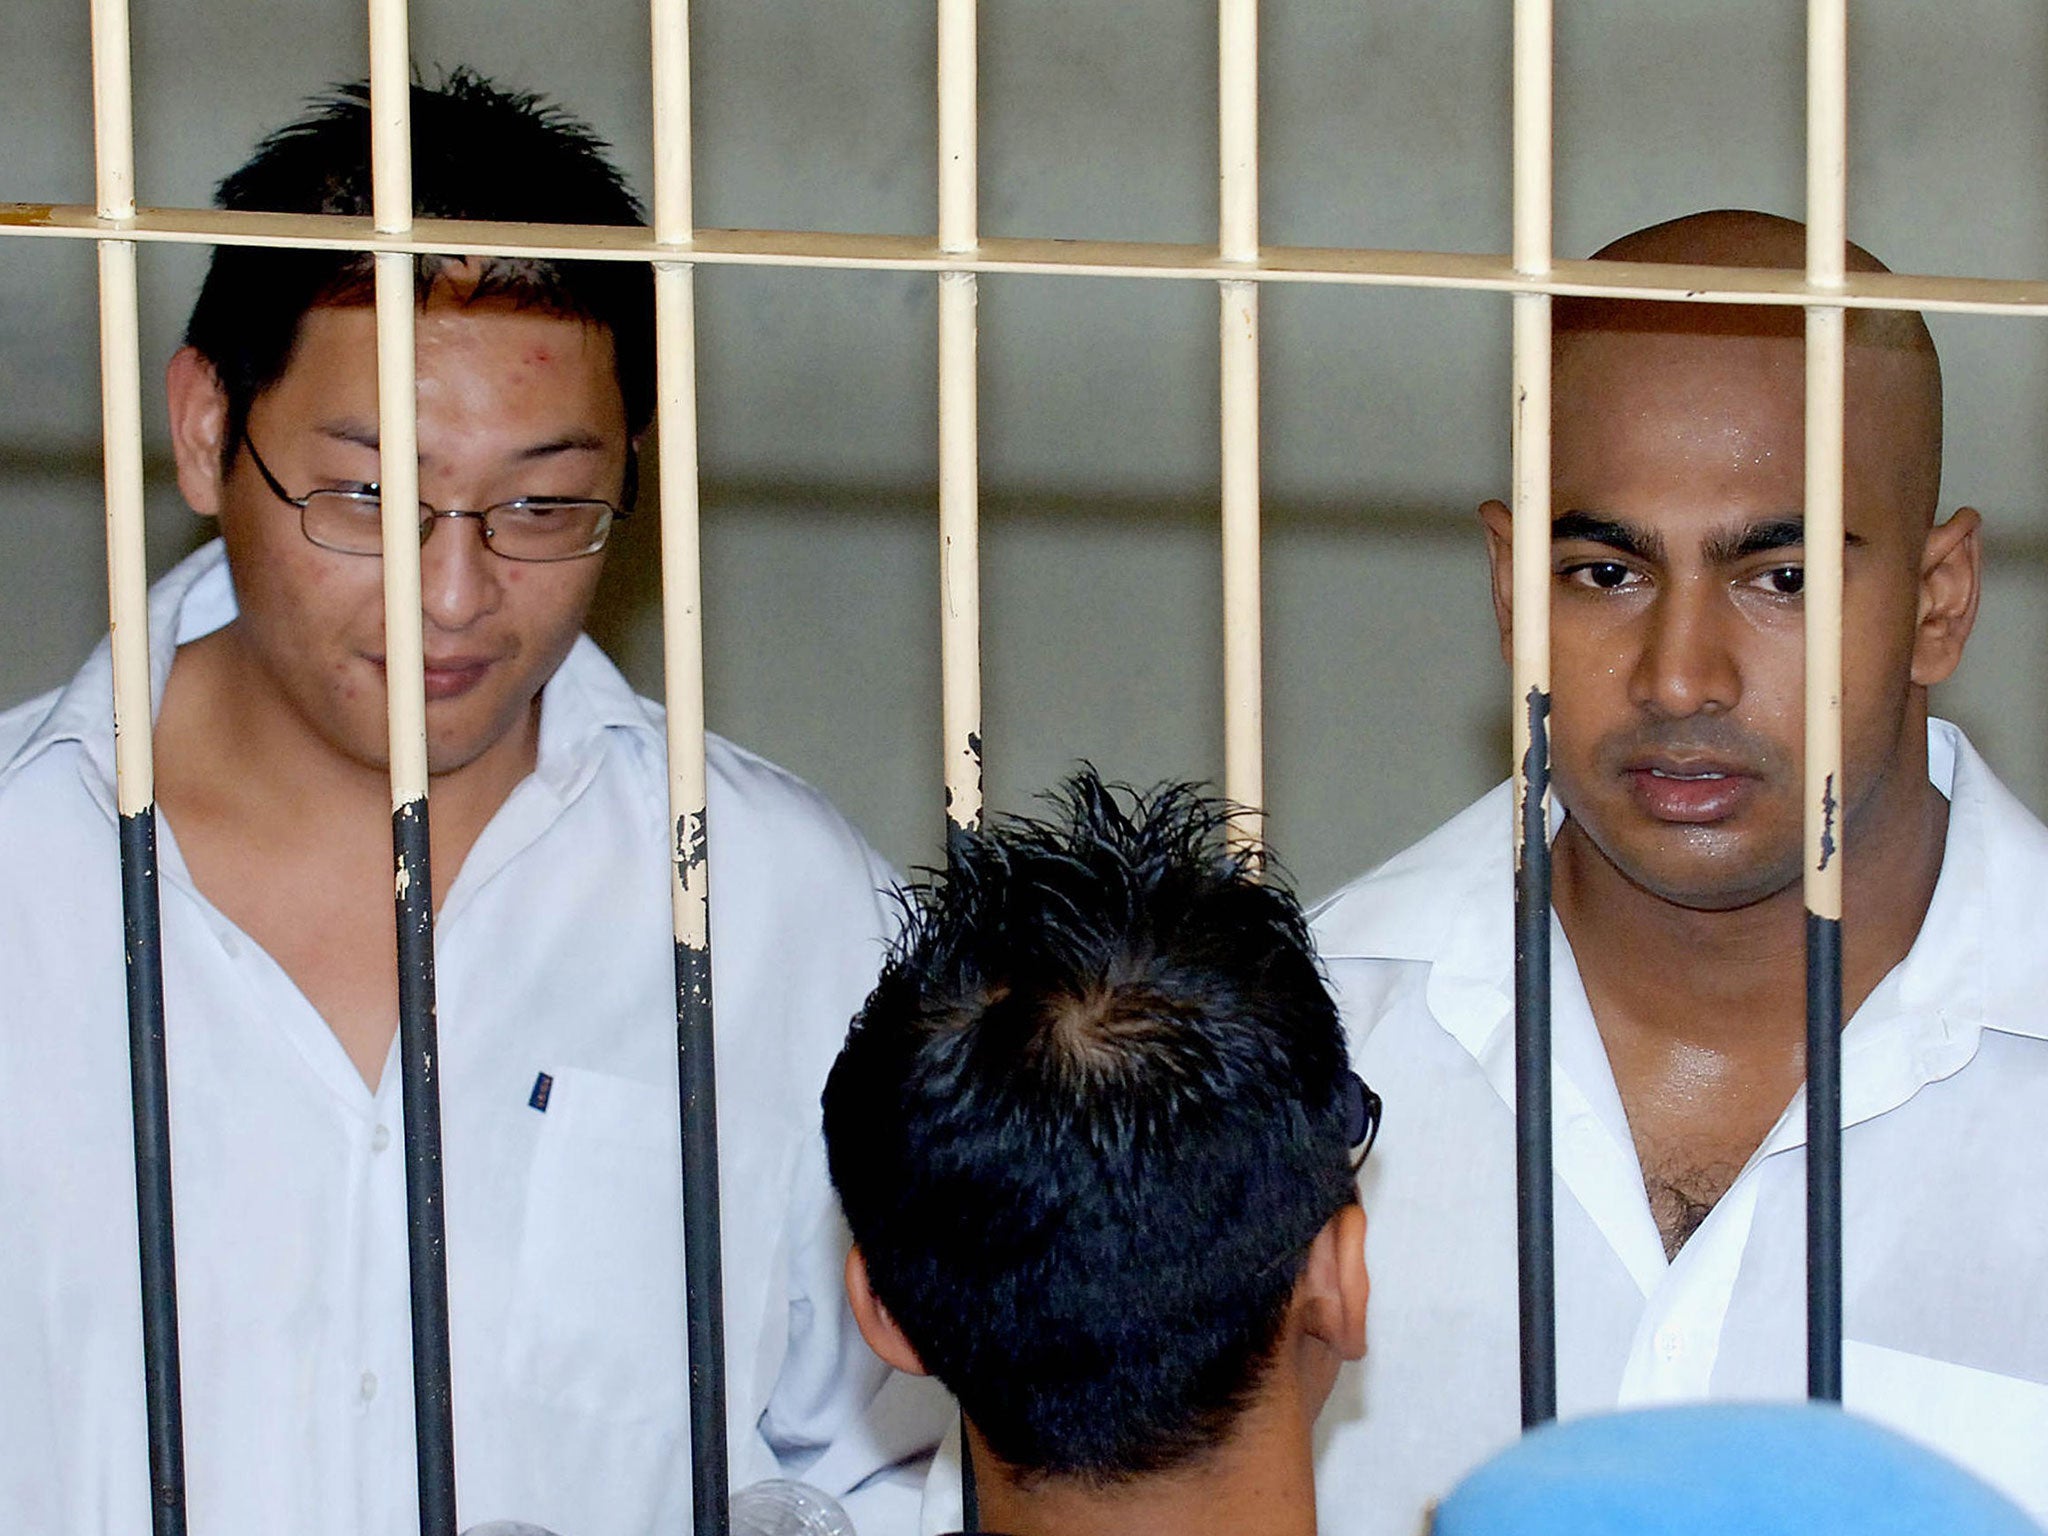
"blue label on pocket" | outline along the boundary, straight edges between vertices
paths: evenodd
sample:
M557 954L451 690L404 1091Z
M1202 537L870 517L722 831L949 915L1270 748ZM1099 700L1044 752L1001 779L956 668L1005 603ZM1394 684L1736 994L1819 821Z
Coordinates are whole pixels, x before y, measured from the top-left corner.
M538 1074L528 1100L529 1106L533 1109L544 1113L547 1108L553 1080L549 1074L543 1072Z

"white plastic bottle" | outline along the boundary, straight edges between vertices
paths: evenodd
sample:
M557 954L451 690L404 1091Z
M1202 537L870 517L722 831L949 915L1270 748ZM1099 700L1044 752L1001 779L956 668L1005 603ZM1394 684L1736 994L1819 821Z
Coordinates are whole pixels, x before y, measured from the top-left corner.
M840 1504L828 1494L798 1481L775 1479L755 1483L733 1495L731 1506L731 1536L857 1536L854 1525Z

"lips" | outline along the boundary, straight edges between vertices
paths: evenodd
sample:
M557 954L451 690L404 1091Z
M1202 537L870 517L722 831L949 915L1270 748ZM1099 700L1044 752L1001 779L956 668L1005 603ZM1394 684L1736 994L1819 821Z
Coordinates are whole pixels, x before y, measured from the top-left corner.
M489 657L452 656L425 658L424 693L429 703L460 697L475 688L484 678L496 661ZM381 655L368 658L380 671L384 671L384 659Z
M1648 758L1626 764L1621 773L1639 807L1656 820L1681 824L1706 824L1724 820L1741 810L1756 790L1759 781L1751 772L1726 761L1679 758Z

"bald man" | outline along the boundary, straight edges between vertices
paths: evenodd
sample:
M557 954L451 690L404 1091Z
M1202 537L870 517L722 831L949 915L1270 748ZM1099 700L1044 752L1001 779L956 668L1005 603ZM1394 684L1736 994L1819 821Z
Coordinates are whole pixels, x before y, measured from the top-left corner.
M1554 1027L1559 1399L1562 1413L1704 1397L1796 1397L1804 1392L1802 736L1803 321L1799 310L1566 300L1555 308L1553 494ZM1849 1402L1971 1464L2041 1516L2048 1513L2048 961L2038 910L2048 891L2048 831L2001 786L1957 729L1928 715L1928 691L1956 668L1978 607L1980 518L1968 508L1938 521L1942 383L1932 342L1917 315L1856 314L1848 324L1844 696L1846 1394ZM1348 1373L1323 1420L1322 1530L1412 1534L1428 1500L1517 1431L1510 792L1505 786L1320 908L1315 929L1344 1009L1357 1066L1397 1104L1366 1180L1377 1313L1371 1355ZM1798 268L1804 230L1766 215L1720 212L1643 230L1598 253L1602 259ZM1481 508L1504 653L1511 619L1511 510L1496 500Z

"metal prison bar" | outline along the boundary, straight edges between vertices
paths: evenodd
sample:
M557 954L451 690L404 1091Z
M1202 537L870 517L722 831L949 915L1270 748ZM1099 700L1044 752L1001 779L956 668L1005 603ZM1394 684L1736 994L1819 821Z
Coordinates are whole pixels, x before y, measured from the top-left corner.
M1513 299L1512 421L1513 577L1512 684L1515 775L1515 1053L1518 1287L1522 1424L1526 1429L1555 1417L1556 1408L1554 1223L1551 1070L1551 869L1548 821L1550 662L1550 446L1551 298L1537 291ZM1541 278L1552 263L1552 13L1550 0L1528 0L1514 9L1512 256L1516 272Z
M960 836L981 826L984 799L980 656L978 409L978 280L973 273L946 272L938 280L938 450L940 569L941 749L948 862ZM978 14L976 0L937 0L937 220L940 248L950 253L973 253L978 243ZM978 1490L964 1413L959 1418L963 1527L979 1530Z
M1836 812L1842 800L1842 613L1844 562L1843 454L1846 316L1841 307L1814 305L1806 309L1805 520L1805 824L1807 1152L1808 1391L1812 1398L1839 1401L1842 1395L1841 1136L1841 947L1842 873ZM1809 288L1832 291L1842 288L1845 267L1847 135L1846 0L1811 0L1809 11L1807 134L1807 267Z
M154 781L142 455L138 293L135 243L108 239L97 247L111 643L113 652L116 772L136 1183L151 1517L154 1536L184 1536L185 1500ZM123 0L94 0L91 13L97 213L118 222L135 215L129 19Z
M381 253L374 258L387 709L393 822L401 1083L418 1499L422 1536L456 1536L455 1466L439 1102L426 730L415 386L415 267L404 253ZM405 7L372 0L370 21L373 214L380 231L403 232L412 224L409 46Z
M174 1262L150 740L135 244L146 241L365 249L376 253L383 483L388 514L418 500L413 416L413 259L417 254L521 254L651 262L656 273L667 688L695 1516L700 1533L727 1528L714 1080L711 1041L692 272L696 263L931 271L940 274L940 533L945 778L950 826L972 826L981 810L974 295L984 271L1217 281L1221 302L1227 792L1255 808L1262 796L1258 537L1257 294L1263 282L1503 290L1514 295L1514 726L1516 775L1518 1225L1525 1423L1555 1413L1549 1111L1549 849L1547 838L1550 300L1558 294L1689 302L1803 305L1807 310L1807 899L1808 910L1809 1390L1816 1398L1840 1396L1840 692L1843 366L1846 308L2048 315L2048 283L1845 273L1846 20L1843 0L1809 0L1808 263L1805 273L1557 261L1551 249L1551 0L1516 0L1513 248L1509 257L1260 247L1257 229L1255 0L1219 0L1220 221L1216 248L1118 243L979 239L975 226L975 26L973 0L939 0L940 226L937 238L697 231L691 219L685 0L653 0L656 227L650 232L519 225L477 225L411 219L405 0L371 0L375 195L373 220L138 208L133 200L132 91L125 0L93 0L96 206L0 205L0 233L98 241L110 600L153 1525L159 1536L184 1530ZM387 516L384 564L422 1531L452 1533L455 1524L434 1046L418 539L403 511Z
M705 753L693 270L671 260L655 264L657 406L661 435L660 476L665 697L672 843L670 851L676 995L693 1531L726 1536L729 1504L722 1267L709 902L709 816ZM655 145L655 239L670 249L687 246L693 224L689 102L688 15L685 0L655 0L651 8Z

